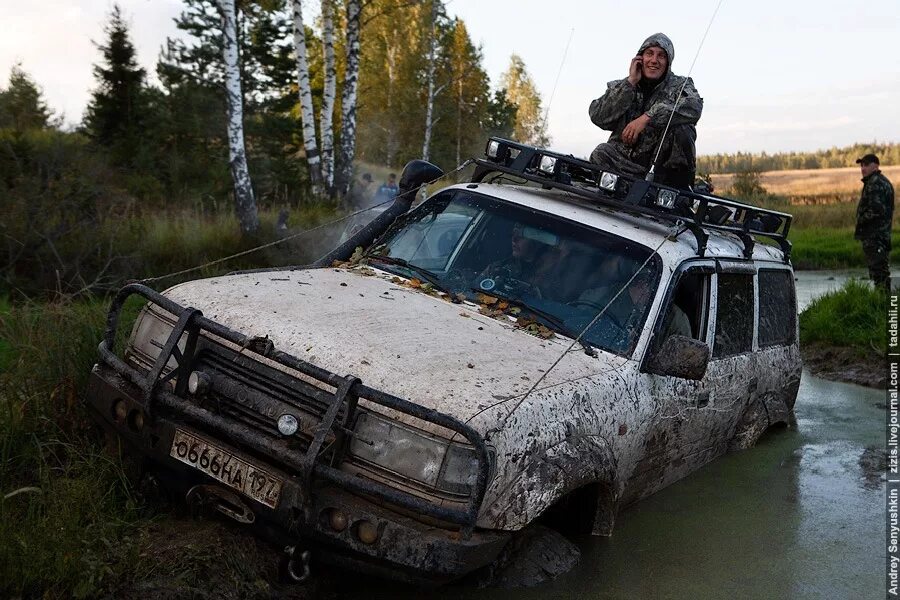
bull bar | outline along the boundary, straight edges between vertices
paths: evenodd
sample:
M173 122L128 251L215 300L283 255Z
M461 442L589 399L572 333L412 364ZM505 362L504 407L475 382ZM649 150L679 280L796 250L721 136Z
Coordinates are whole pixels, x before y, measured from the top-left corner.
M335 388L330 404L316 430L311 444L305 452L282 448L277 448L278 460L300 473L307 491L312 480L317 477L359 494L374 496L396 506L462 527L462 533L467 539L471 536L485 491L490 470L488 450L483 437L471 427L453 417L366 386L355 376L340 376L270 346L259 353L268 359ZM253 339L207 318L197 309L183 306L143 284L133 283L125 286L117 293L110 306L103 340L99 343L99 353L103 362L142 391L146 416L152 420L158 405L170 410L190 421L198 423L260 453L271 456L276 450L270 441L220 415L192 403L184 398L199 336L204 331L244 348L252 345ZM459 434L474 447L478 461L478 472L465 509L439 506L380 482L356 477L318 460L325 439L331 430L337 439L335 456L343 456L357 404L359 398L440 426ZM125 301L133 295L138 295L175 316L177 320L150 372L146 376L116 355L114 351L119 318ZM177 366L165 375L165 367L173 357ZM183 352L177 345L186 332L187 338ZM174 394L166 383L176 377ZM334 423L344 406L342 423Z

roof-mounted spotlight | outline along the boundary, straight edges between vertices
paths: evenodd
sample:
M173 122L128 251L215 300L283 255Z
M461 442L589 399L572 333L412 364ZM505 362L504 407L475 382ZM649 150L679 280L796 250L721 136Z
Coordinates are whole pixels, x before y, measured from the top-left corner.
M660 207L669 209L674 208L678 194L675 190L660 189L655 203Z
M612 192L614 192L619 178L617 174L606 172L602 172L599 179L599 188Z
M489 158L495 160L499 159L500 147L500 142L494 139L490 139L486 147L485 151L485 155Z
M557 161L556 157L546 156L541 156L540 162L538 168L541 173L545 175L553 175L555 172Z

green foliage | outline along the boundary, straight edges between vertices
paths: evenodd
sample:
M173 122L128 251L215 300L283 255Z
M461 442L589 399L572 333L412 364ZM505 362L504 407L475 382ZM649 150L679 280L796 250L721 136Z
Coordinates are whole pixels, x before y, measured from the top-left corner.
M90 427L86 411L77 394L85 382L96 354L96 343L104 326L105 307L96 302L76 305L21 305L0 313L0 336L10 347L6 368L0 372L0 561L0 594L7 596L87 597L111 591L130 554L130 532L138 513L118 460L104 454L98 434Z
M545 131L544 117L540 95L522 59L514 53L510 59L510 65L507 71L502 75L500 84L506 91L506 95L509 102L517 107L513 137L523 143L545 146L549 144L550 140Z
M710 173L737 173L754 170L759 172L778 170L832 168L857 166L855 161L864 154L871 153L878 155L882 165L900 165L900 143L880 143L874 142L870 144L855 144L841 148L833 147L829 149L812 152L798 152L778 153L771 155L764 152L758 154L750 153L719 154L698 157L698 171Z
M749 202L752 202L761 197L765 197L767 193L760 180L760 172L753 170L738 172L733 179L730 193L736 198Z
M497 136L508 139L512 138L514 134L517 115L517 106L509 101L507 97L507 92L504 88L495 91L493 95L489 100L483 124L485 132L488 136Z
M119 6L115 3L104 31L107 37L105 44L97 45L103 57L102 64L94 65L94 74L97 84L87 108L84 123L86 133L95 143L109 152L115 164L122 166L152 168L148 136L150 103L148 93L145 87L145 71L137 65L135 50Z
M881 354L886 348L886 336L887 294L882 290L873 289L868 283L855 280L850 280L840 289L815 299L800 316L800 330L802 343L820 343L832 346L854 348L862 354Z
M30 129L39 129L48 127L51 123L52 115L43 98L43 93L30 76L22 69L21 64L15 64L11 69L8 87L4 90L0 89L0 129L11 129L17 132L23 132Z

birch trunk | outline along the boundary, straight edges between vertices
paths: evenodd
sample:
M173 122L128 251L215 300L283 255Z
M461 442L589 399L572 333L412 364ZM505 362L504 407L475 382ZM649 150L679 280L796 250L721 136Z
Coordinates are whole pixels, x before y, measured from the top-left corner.
M341 145L340 176L338 184L338 191L340 195L344 195L349 191L353 172L353 161L355 157L356 133L356 114L360 52L360 22L361 0L347 0L347 45L346 68L342 99L342 122Z
M243 125L243 106L238 48L235 0L220 0L219 5L222 12L223 47L223 57L225 73L225 87L228 113L227 128L230 168L233 177L236 210L241 226L242 232L246 234L255 232L259 226L258 213L246 158Z
M294 46L297 64L297 76L303 141L313 193L316 197L322 195L322 167L316 138L315 121L310 82L306 43L305 30L302 14L302 0L293 0L293 28Z
M433 126L433 110L435 94L435 58L437 40L436 37L437 2L432 0L430 43L428 60L427 81L426 113L425 130L422 154L422 160L429 160L431 139Z
M320 122L320 133L322 157L322 173L325 185L330 191L334 185L334 152L333 115L336 92L336 73L334 43L334 9L333 0L322 0L323 38L324 72L324 86Z

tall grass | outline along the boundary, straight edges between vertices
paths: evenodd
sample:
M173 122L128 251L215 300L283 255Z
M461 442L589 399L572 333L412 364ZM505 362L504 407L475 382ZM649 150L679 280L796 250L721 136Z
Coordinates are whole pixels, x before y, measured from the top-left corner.
M103 451L100 437L90 424L79 396L96 355L96 345L104 325L105 307L100 301L81 304L59 304L7 306L0 316L0 339L5 340L4 367L0 376L0 595L66 597L94 596L112 588L130 548L130 533L137 517L136 504L117 460Z
M885 350L887 341L886 325L887 295L884 291L875 289L863 282L856 280L850 280L841 288L815 299L800 315L800 327L801 339L804 344L819 343L830 346L854 348L862 355L882 354Z

